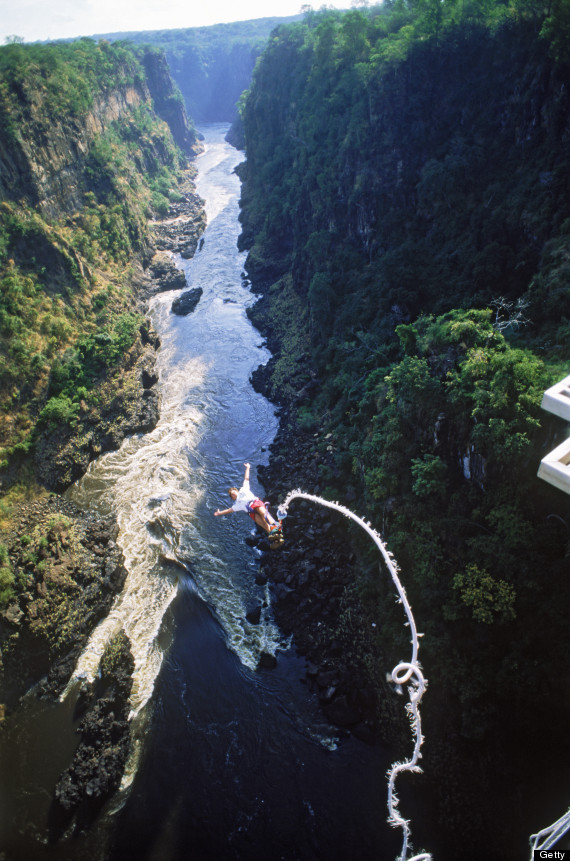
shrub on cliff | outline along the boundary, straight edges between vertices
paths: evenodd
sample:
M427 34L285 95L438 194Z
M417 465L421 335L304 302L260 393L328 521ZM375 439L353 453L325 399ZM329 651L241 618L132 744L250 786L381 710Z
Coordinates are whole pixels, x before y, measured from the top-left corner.
M10 562L8 551L5 545L0 544L0 609L7 607L15 597L15 577Z
M79 411L79 405L72 402L70 398L65 395L60 395L55 397L50 398L39 414L38 421L38 426L47 425L54 429L59 425L67 425L72 424Z

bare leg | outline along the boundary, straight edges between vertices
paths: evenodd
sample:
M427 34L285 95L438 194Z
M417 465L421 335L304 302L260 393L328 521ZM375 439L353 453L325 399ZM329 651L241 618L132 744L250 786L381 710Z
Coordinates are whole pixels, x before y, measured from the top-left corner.
M269 532L272 527L277 525L274 519L264 506L261 506L255 509L255 522L262 528L266 531Z

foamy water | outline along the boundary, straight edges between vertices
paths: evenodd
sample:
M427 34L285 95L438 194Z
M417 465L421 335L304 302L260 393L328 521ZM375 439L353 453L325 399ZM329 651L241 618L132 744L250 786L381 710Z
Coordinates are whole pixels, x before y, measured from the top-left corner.
M217 135L199 159L198 193L205 199L208 221L203 250L189 263L178 259L178 265L186 270L188 285L202 287L204 293L196 311L188 317L178 318L169 311L173 299L180 291L158 295L149 309L162 343L158 359L161 410L158 425L152 432L127 438L119 450L100 457L68 494L80 506L116 512L119 526L118 544L123 551L127 576L124 589L116 599L108 616L97 626L77 664L64 696L78 679L95 680L106 644L122 629L128 637L135 664L131 702L131 717L136 716L150 699L168 642L158 642L164 619L182 580L188 585L189 575L163 563L165 558L181 560L192 573L191 584L216 613L226 633L228 645L249 668L256 668L261 652L274 653L281 645L278 631L268 616L269 594L254 585L250 563L243 567L241 546L236 554L233 538L237 524L211 520L212 511L221 504L222 487L239 482L245 458L262 457L260 447L270 441L276 426L273 408L250 388L249 373L269 356L246 317L245 309L253 300L242 281L243 256L237 253L237 199L240 185L232 169L241 157ZM252 601L264 604L261 625L250 625L244 617ZM234 243L228 242L228 224L232 224Z

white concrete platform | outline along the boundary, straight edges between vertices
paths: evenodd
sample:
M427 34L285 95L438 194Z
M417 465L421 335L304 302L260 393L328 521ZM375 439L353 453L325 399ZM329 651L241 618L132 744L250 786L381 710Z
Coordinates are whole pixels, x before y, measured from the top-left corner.
M570 422L570 375L558 383L551 387L544 393L541 405L542 408Z
M538 471L538 477L543 479L566 493L570 493L570 437L542 459Z
M570 494L570 436L556 448L542 459L538 471L538 477L548 482L564 492ZM563 419L570 423L570 375L547 390L544 394L541 405L543 409Z

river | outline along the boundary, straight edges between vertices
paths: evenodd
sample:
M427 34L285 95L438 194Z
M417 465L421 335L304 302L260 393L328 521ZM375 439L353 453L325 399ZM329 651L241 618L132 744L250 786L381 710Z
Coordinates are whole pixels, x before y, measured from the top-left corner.
M35 804L26 828L36 834L37 857L165 861L231 861L394 859L400 836L386 826L386 771L390 763L387 751L336 735L302 682L305 663L272 620L270 587L257 586L258 552L247 543L253 524L243 515L213 518L214 510L228 506L227 487L241 483L245 461L252 462L252 489L259 489L254 467L267 462L267 448L279 430L275 410L250 384L251 371L269 358L261 337L245 314L254 299L243 278L244 255L237 252L239 181L233 169L244 157L223 140L228 127L217 125L202 129L207 147L198 160L197 190L206 202L208 225L202 246L191 261L178 260L190 286L204 289L194 313L180 318L169 311L175 293L159 294L149 310L162 341L158 364L162 416L154 432L126 439L120 450L100 457L68 494L78 505L117 513L128 575L123 593L93 635L73 676L94 678L105 644L121 627L129 637L135 662L131 712L133 751L120 791L89 835L40 849L42 805ZM42 738L59 725L68 757L74 681L60 705L44 712ZM31 858L29 843L14 841L8 859ZM262 652L276 656L274 669L256 669ZM260 624L247 622L247 612L261 606ZM42 768L40 755L37 767L26 765L28 779ZM44 774L41 781L44 797L50 782Z

